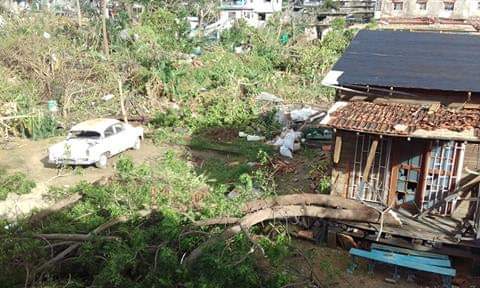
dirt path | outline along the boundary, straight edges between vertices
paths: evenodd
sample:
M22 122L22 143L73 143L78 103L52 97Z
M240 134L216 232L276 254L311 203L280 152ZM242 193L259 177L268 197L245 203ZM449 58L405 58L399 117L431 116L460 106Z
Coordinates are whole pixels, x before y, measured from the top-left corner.
M118 158L118 155L109 160L109 166L105 169L99 169L92 166L88 167L77 167L77 169L68 169L61 171L47 164L46 160L48 147L53 144L61 140L63 138L51 138L49 139L35 141L19 139L14 142L10 142L0 149L0 168L5 169L9 173L20 172L24 173L31 179L35 181L37 185L30 194L20 195L10 193L5 201L0 201L0 219L7 219L12 221L29 214L32 210L45 208L52 204L50 200L46 197L51 186L62 187L70 187L82 181L93 182L103 177L107 177L113 174L114 164ZM163 150L147 140L142 143L143 144L140 150L133 150L127 151L122 154L131 157L137 163L149 162L161 156Z

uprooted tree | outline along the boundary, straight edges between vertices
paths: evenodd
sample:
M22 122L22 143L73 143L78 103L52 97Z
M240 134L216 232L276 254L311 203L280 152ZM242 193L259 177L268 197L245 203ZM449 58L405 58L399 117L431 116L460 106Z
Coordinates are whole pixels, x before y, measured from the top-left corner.
M327 219L335 221L353 221L371 223L378 223L382 221L391 225L402 225L392 212L384 215L381 211L356 201L333 196L314 194L294 194L252 201L245 204L242 210L244 216L240 218L230 217L223 217L196 221L192 223L187 231L181 232L183 236L190 234L208 235L208 232L191 229L197 227L203 227L219 225L229 225L225 230L216 236L210 238L183 255L181 262L191 269L199 258L212 246L220 242L229 240L239 234L243 233L252 245L249 253L256 250L260 250L264 253L262 247L253 238L250 233L251 228L260 223L284 219L303 217ZM156 211L149 209L140 211L129 216L121 216L113 218L85 234L59 233L35 233L23 236L42 240L47 242L52 251L52 257L47 261L36 265L28 272L26 283L33 284L49 269L53 269L70 257L83 245L95 241L114 242L123 241L121 236L101 235L116 225L127 222L139 217L144 219L152 216ZM76 193L52 206L51 208L41 211L29 218L30 225L36 225L41 221L45 220L63 209L69 209L84 198L81 194ZM155 250L155 263L157 260L159 247L169 245L163 241ZM55 253L57 247L65 247ZM156 221L153 219L145 221Z

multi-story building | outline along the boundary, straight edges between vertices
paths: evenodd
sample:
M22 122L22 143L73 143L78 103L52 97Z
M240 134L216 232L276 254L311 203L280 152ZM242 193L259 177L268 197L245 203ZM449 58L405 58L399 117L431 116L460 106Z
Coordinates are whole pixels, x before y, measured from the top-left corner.
M220 15L220 22L227 23L232 23L236 20L240 19L244 19L249 25L256 27L260 27L264 25L267 21L273 14L282 10L282 0L224 0L222 3Z
M436 18L459 19L466 20L480 17L480 0L379 0L377 8L381 11L381 18L418 18L422 17L427 18Z

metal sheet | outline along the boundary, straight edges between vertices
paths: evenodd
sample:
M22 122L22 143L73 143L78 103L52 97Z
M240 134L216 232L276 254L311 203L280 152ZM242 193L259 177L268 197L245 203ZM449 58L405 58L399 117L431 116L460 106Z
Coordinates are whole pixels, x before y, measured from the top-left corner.
M463 91L480 92L480 36L456 34L396 31L376 31L362 30L356 36L349 47L341 58L335 65L332 70L333 75L327 76L326 80L334 78L337 85L363 85L406 88L428 89L450 91Z

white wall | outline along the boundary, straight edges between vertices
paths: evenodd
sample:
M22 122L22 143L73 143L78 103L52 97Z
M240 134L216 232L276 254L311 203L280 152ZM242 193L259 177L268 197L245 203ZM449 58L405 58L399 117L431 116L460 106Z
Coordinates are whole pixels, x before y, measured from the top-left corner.
M426 10L419 10L418 0L382 0L381 6L381 17L387 18L390 17L429 17L459 19L467 19L476 17L480 17L479 0L455 0L454 5L454 11L448 11L444 9L445 5L444 2L450 1L452 0L426 0L427 4ZM394 5L394 1L403 2L403 10L399 11L393 9Z
M260 27L266 24L268 20L274 13L282 10L282 0L245 0L239 5L232 5L233 1L223 1L222 4L223 9L220 13L220 21L225 22L231 22L239 19L243 19L250 25L256 27ZM265 20L261 20L261 15L265 15Z

